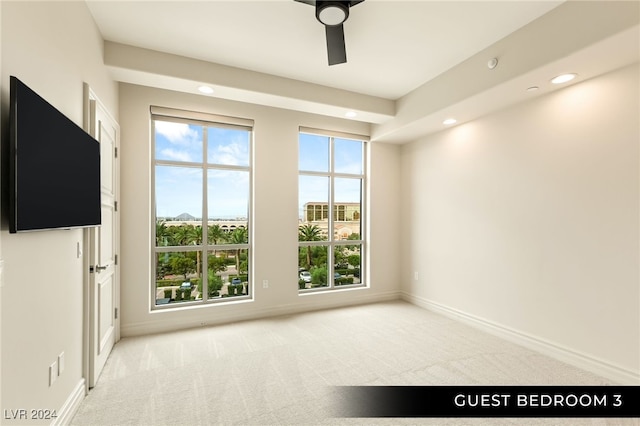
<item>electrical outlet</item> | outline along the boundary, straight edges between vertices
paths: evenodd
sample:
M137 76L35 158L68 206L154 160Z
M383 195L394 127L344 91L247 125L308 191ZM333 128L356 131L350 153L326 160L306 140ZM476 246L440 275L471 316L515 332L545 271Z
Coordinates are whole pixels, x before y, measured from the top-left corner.
M49 370L49 386L52 386L53 384L56 380L58 376L58 365L57 361L55 361L50 365Z
M265 288L265 289L269 287L269 281L267 280L263 280L263 288Z
M65 365L65 355L62 351L58 357L58 376L62 375L63 371L64 373Z

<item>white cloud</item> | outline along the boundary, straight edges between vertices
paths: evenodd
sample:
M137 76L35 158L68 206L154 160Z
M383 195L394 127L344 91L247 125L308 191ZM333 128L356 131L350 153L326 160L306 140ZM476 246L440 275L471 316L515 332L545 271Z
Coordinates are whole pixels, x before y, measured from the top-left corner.
M165 137L170 143L180 145L188 145L199 139L198 132L194 129L190 128L188 124L162 121L155 121L155 132Z
M234 165L246 165L248 156L246 148L246 144L231 143L226 145L220 145L216 147L216 151L211 153L210 157L210 161L215 164Z
M161 150L162 158L166 160L170 160L188 162L192 161L191 157L188 152L182 151L178 151L170 148L166 148Z

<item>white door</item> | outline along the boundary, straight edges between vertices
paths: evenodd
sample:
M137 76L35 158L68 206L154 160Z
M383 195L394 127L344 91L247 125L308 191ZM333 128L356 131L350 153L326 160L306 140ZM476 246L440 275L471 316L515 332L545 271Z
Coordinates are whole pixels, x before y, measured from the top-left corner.
M101 170L101 226L89 229L87 233L89 273L88 280L87 316L84 321L88 323L88 371L85 370L89 388L94 387L114 345L119 338L119 327L118 314L119 304L118 231L118 213L117 209L118 177L117 151L119 138L119 126L89 88L88 93L88 109L90 134L100 142Z

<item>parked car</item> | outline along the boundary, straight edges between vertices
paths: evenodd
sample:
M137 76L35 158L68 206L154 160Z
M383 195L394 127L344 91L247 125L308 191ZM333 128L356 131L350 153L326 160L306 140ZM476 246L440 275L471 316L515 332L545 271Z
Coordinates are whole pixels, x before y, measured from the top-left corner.
M241 278L233 278L231 282L232 285L240 285L242 283L240 279Z
M193 284L190 282L186 281L182 283L180 287L181 290L186 290L193 289Z
M311 282L312 277L311 276L310 272L306 271L302 271L299 275L300 279L301 279L305 282Z

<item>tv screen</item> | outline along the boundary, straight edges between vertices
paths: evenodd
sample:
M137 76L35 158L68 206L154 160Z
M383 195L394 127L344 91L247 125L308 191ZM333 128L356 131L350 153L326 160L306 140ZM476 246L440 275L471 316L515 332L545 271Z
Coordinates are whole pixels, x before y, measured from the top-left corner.
M11 233L36 230L96 226L101 224L100 187L100 147L97 141L23 83L18 78L10 76L9 173L9 220Z

